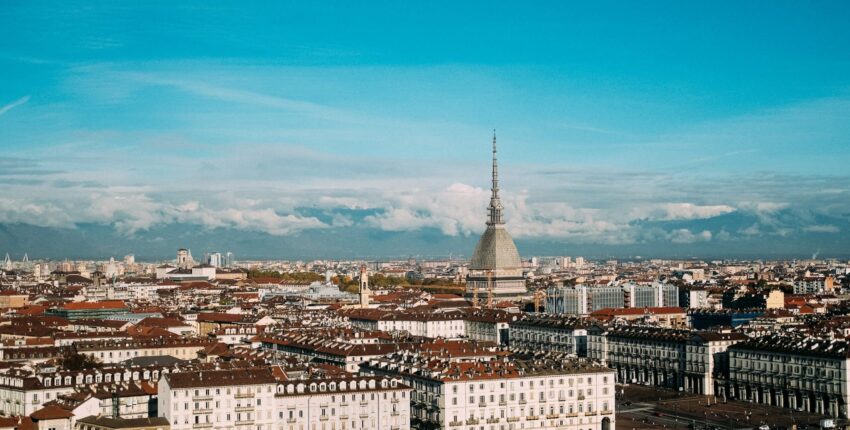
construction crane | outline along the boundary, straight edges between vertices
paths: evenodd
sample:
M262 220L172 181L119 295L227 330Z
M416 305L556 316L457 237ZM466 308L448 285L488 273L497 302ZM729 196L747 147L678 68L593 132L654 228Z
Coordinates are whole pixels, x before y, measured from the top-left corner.
M478 284L475 280L472 283L473 294L472 301L472 306L474 307L478 307L479 303L478 290Z
M487 288L488 294L486 307L491 308L494 306L494 295L492 279L492 270L488 270L487 275L487 280L488 284Z

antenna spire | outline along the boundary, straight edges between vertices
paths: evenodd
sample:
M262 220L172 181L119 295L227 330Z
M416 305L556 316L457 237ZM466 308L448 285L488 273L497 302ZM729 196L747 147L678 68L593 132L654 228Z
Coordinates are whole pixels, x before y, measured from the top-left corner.
M489 208L488 208L490 217L487 225L503 224L502 213L503 207L500 201L499 195L498 176L497 150L496 143L496 134L494 128L493 132L492 151L492 175L491 198Z

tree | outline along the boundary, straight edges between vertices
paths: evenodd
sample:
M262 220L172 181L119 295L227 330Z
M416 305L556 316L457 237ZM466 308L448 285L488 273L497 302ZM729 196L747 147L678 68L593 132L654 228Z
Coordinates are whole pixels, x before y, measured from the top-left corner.
M93 356L90 355L73 352L64 355L59 361L60 366L68 370L76 371L99 368L102 367L102 363Z
M306 283L321 281L325 279L323 275L311 272L305 272L283 273L276 271L271 271L251 270L248 274L248 279L261 278L272 278L291 282Z

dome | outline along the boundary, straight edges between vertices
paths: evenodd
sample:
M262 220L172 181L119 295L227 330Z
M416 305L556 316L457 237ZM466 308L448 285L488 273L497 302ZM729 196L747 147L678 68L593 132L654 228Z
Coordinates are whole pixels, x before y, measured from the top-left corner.
M477 270L513 269L522 267L518 251L511 237L503 225L488 225L475 248L469 269Z

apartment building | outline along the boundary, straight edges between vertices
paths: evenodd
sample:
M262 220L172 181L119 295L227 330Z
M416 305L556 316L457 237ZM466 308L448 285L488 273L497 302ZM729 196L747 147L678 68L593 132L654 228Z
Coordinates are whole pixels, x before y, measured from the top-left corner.
M280 367L259 367L255 368L172 373L166 375L160 380L158 397L160 416L167 418L173 430L206 428L213 429L302 430L336 430L358 429L409 430L409 388L398 379L371 377L305 378L289 378Z
M570 358L563 354L516 355L485 360L460 361L409 352L404 352L371 360L360 367L363 374L398 377L413 388L411 400L412 427L418 429L440 428L461 430L534 428L539 429L596 429L609 430L614 428L614 371L584 359Z
M212 345L216 344L216 340L197 338L153 338L151 339L121 340L114 340L79 342L73 346L78 353L93 356L103 363L117 363L137 357L170 356L183 360L189 360L197 358L197 353Z
M595 325L588 330L588 356L604 363L616 370L618 382L646 384L708 395L716 394L718 384L724 380L729 368L728 348L748 338L740 332L696 331L649 326L620 324L611 326Z
M587 357L587 323L585 319L569 315L537 314L526 314L525 317L510 323L510 344L512 348L523 348L572 354L581 357Z
M43 372L35 374L20 370L9 369L0 375L0 413L7 415L28 415L39 409L46 403L58 399L62 396L74 393L77 387L84 385L129 383L140 381L158 380L161 374L170 371L156 366L142 367L123 366L119 367L109 367L80 371L69 371L45 368Z
M736 399L838 417L848 417L847 405L850 400L850 380L847 375L850 364L850 349L847 341L842 339L825 339L803 335L773 334L747 340L729 347L729 375L723 390L728 397Z

